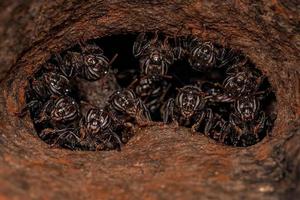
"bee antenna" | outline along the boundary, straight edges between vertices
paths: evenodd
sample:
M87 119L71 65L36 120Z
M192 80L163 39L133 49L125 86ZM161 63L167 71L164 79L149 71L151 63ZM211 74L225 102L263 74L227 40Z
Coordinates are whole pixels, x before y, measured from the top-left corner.
M180 88L176 87L175 89L177 92L181 92L182 90L182 88Z
M115 61L118 56L117 52L111 60L110 59L109 66L111 66L111 64Z

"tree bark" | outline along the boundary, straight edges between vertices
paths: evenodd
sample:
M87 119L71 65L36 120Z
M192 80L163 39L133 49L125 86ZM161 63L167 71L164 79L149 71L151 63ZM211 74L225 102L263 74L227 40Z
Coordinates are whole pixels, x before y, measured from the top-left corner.
M66 1L62 0L48 1L1 1L0 6L0 77L1 81L0 104L0 199L67 199L71 198L80 199L88 198L95 199L240 199L295 199L300 196L300 128L300 80L299 55L300 43L299 18L300 8L296 1L240 1L182 1L174 0L134 1L124 0L102 1ZM54 53L59 52L81 39L88 39L116 34L127 34L144 31L158 30L170 34L187 34L192 33L208 40L217 40L221 43L243 51L269 79L277 95L277 119L271 135L256 145L245 148L233 148L220 145L201 135L192 135L188 129L156 126L141 129L120 152L82 152L51 148L37 137L30 118L26 117L21 119L15 115L25 104L24 93L28 78Z

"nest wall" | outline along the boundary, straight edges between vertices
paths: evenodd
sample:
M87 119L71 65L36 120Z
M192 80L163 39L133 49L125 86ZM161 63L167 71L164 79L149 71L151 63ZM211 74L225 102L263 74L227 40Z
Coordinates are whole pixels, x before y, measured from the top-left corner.
M277 199L281 197L296 197L299 192L298 182L300 171L299 119L300 107L299 49L300 39L297 35L296 21L299 17L293 3L263 1L253 4L242 1L229 2L173 1L94 1L78 3L59 1L44 2L23 2L5 3L1 8L3 15L0 19L4 23L0 29L1 34L0 41L1 80L0 107L0 170L1 196L8 199L12 197L41 198L114 198L127 199L152 198L158 199L181 198L216 198L221 196L225 199L239 199L243 197L271 199ZM174 35L179 32L183 35L191 33L207 40L216 40L233 48L242 50L268 78L277 96L277 118L271 136L264 138L262 142L248 148L238 148L226 147L215 143L205 137L192 135L188 129L183 128L176 131L165 127L157 126L141 129L121 152L82 152L51 148L36 136L29 116L21 119L15 115L25 104L24 94L27 81L51 55L69 47L78 41L107 36L158 30L164 33Z

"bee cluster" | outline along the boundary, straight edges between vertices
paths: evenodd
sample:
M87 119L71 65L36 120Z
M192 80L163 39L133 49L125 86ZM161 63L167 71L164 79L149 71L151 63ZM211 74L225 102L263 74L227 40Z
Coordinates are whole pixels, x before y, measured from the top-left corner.
M115 68L111 66L118 60L117 54L108 59L99 45L92 41L88 42L81 42L70 49L54 56L30 79L26 94L27 105L19 115L23 115L28 109L39 137L50 145L63 147L75 150L103 150L120 149L134 134L136 127L151 125L158 121L175 126L181 126L190 127L192 132L201 133L221 143L234 146L247 146L255 144L263 138L271 129L275 118L270 109L270 96L274 95L266 78L241 52L207 41L203 41L199 38L191 36L170 37L156 33L140 33L132 44L132 57L139 62L136 66ZM92 103L87 99L87 89L96 93L105 91L102 103ZM99 87L81 89L80 85L85 82L97 82Z

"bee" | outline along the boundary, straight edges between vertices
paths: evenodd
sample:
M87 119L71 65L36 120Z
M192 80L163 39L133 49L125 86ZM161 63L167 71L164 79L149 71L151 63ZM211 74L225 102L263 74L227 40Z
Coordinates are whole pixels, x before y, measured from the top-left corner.
M109 72L112 64L116 58L117 54L110 60L104 55L104 51L98 46L94 44L90 44L81 42L79 43L81 52L67 51L63 57L57 53L56 57L60 70L66 77L73 77L77 76L81 78L89 81L93 81L101 79L105 77Z

